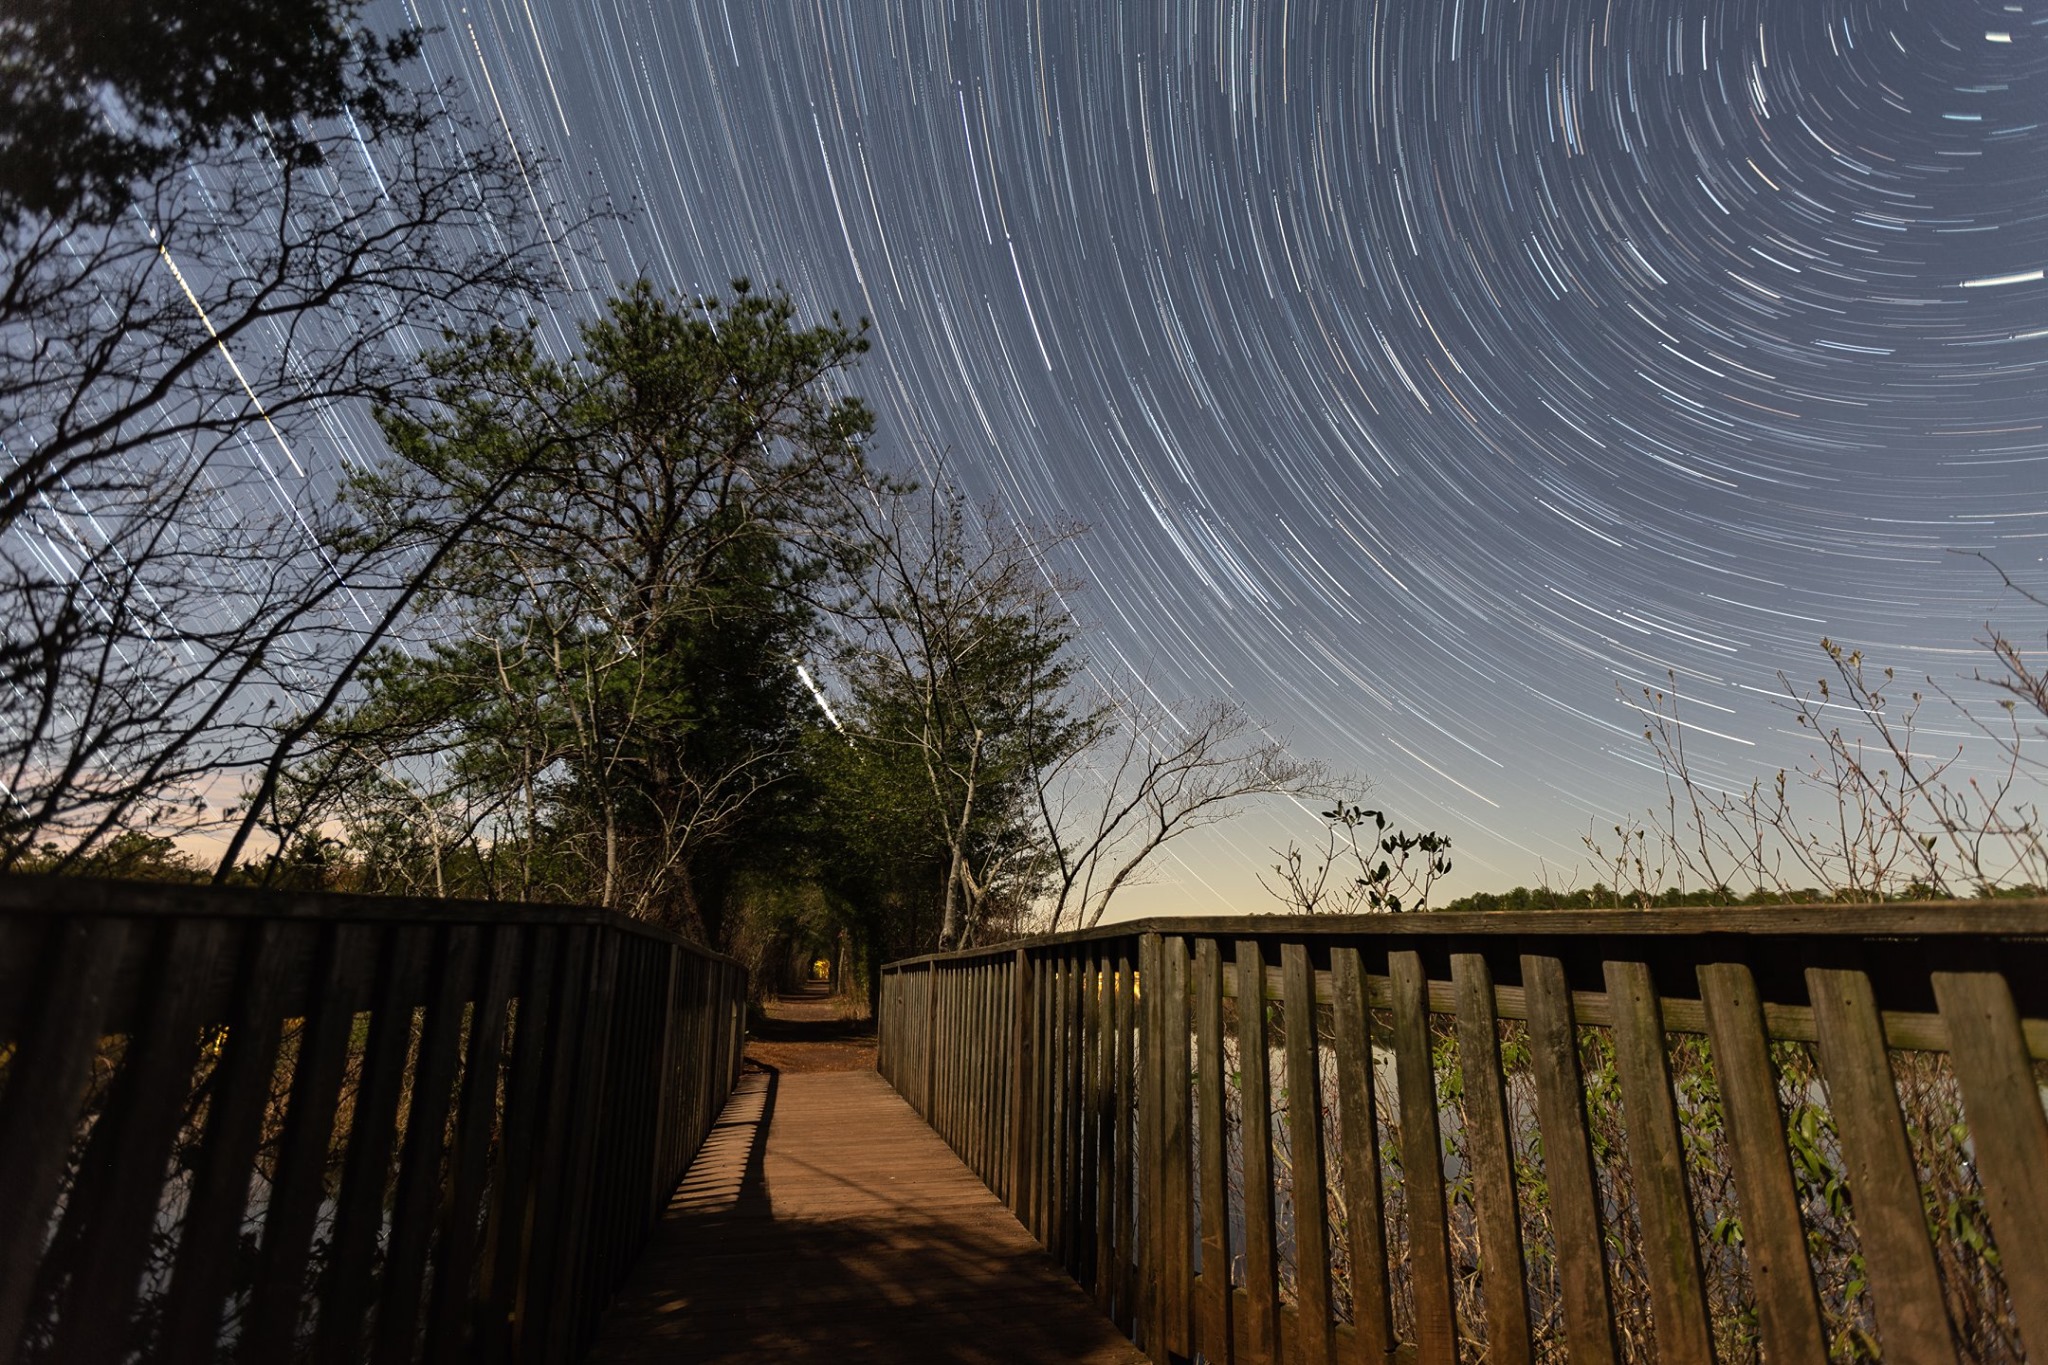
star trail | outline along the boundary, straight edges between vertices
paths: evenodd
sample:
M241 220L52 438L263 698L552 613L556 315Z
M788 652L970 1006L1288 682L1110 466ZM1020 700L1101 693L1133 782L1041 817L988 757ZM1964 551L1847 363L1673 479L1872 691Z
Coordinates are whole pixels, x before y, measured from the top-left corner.
M870 317L875 345L856 382L880 415L883 459L950 475L1019 515L1091 524L1076 553L1099 665L1164 700L1228 694L1306 753L1371 778L1377 803L1457 841L1457 890L1508 886L1581 861L1580 835L1662 795L1628 699L1676 674L1704 769L1731 782L1802 761L1809 746L1770 700L1779 680L1817 677L1824 634L1912 675L1967 676L1987 617L2012 615L1977 550L2024 580L2048 536L2048 7L1883 0L1694 4L1482 0L1120 4L490 0L415 6L435 76L458 75L486 121L534 161L533 212L558 225L596 196L625 211L587 242L562 241L560 268L584 301L639 273L676 289L716 291L733 275L783 283L808 311ZM1253 879L1278 832L1253 822L1192 853L1132 909L1266 908Z

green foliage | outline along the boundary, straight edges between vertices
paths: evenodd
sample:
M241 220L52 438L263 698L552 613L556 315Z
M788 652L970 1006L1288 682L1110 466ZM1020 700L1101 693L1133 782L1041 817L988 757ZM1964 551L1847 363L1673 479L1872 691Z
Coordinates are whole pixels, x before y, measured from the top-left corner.
M285 160L318 155L315 143L297 140L292 124L298 117L338 115L344 107L373 127L392 111L399 67L418 51L415 33L380 38L359 24L363 0L12 0L0 22L0 230L34 216L108 221L128 206L137 181L162 174L194 150L263 136Z
M19 857L12 869L26 875L60 872L67 875L185 883L206 882L209 872L190 854L179 848L172 839L139 831L125 831L104 842L82 858L66 859L63 847L51 841Z
M1794 891L1755 891L1739 896L1724 887L1692 890L1669 889L1637 899L1597 882L1586 888L1568 889L1514 887L1506 892L1475 892L1442 905L1445 911L1526 911L1615 909L1626 905L1632 908L1661 908L1828 903L1827 893L1811 888Z
M834 383L866 344L840 321L804 328L786 296L756 294L741 280L731 301L666 299L642 281L582 329L582 354L566 362L544 356L532 330L497 329L455 344L433 359L437 401L381 414L393 457L354 480L350 493L364 527L445 547L419 603L421 647L388 650L367 669L362 700L332 719L295 777L306 821L323 811L343 818L353 844L383 853L381 875L449 891L450 852L463 848L485 894L606 903L717 941L730 879L775 851L806 783L796 755L810 707L795 668L821 641L817 600L860 561L843 509L867 479L862 449L873 419Z
M834 846L858 856L837 858L829 875L851 895L894 907L888 934L896 947L919 950L1017 930L1047 871L1038 782L1101 733L1105 709L1076 688L1082 669L1077 626L1038 565L1049 540L988 514L973 515L957 493L941 487L920 500L899 500L889 524L871 533L878 552L862 577L851 624L857 633L845 670L850 699L843 735L821 739L812 750L830 819L850 824L833 837Z
M1398 828L1389 833L1386 813L1340 799L1334 808L1321 813L1326 825L1324 847L1313 858L1291 843L1274 869L1280 884L1266 889L1297 913L1395 913L1430 909L1429 898L1437 880L1451 871L1450 837L1432 831L1413 835Z

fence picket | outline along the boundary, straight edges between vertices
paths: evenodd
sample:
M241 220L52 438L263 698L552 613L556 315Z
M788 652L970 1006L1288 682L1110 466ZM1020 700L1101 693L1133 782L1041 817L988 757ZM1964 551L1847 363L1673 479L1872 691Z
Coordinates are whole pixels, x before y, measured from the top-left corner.
M1343 1182L1347 1208L1351 1211L1347 1226L1355 1336L1363 1359L1376 1362L1391 1353L1395 1346L1390 1307L1375 1101L1375 1080L1363 965L1357 948L1341 947L1332 950L1333 1005Z
M1643 1232L1643 1253L1650 1284L1658 1360L1676 1365L1712 1365L1709 1325L1684 1167L1684 1158L1670 1075L1665 1031L1659 1001L1647 964L1610 960L1605 967L1617 1065L1627 1121L1630 1160Z
M1904 1124L1881 1022L1869 977L1862 971L1814 968L1805 973L1815 1014L1821 1063L1848 1177L1861 1249L1870 1267L1873 1306L1887 1350L1899 1358L1936 1365L1957 1357L1922 1203L1919 1181Z
M1487 1328L1487 1359L1491 1365L1513 1365L1531 1360L1532 1346L1524 1283L1521 1223L1515 1188L1512 1141L1506 1109L1493 979L1484 955L1458 952L1452 956L1452 974L1457 997L1457 1026L1469 1158L1474 1182L1473 1201L1478 1220Z
M1999 972L1935 972L1932 979L1941 1014L1948 1025L1955 1069L1990 1211L1992 1235L2003 1253L2000 1260L2023 1336L2036 1355L2048 1354L2048 1237L2048 1127L2008 983Z
M1218 940L1205 936L1195 942L1194 1019L1197 1086L1197 1143L1200 1154L1199 1182L1201 1263L1197 1346L1213 1365L1229 1365L1234 1359L1226 1151L1222 972Z
M1251 1362L1279 1362L1281 1355L1268 1044L1264 998L1266 976L1261 947L1254 939L1236 943L1236 977L1241 1106L1241 1147L1243 1159L1246 1351Z
M1136 1224L1138 1115L1137 1038L1139 1011L1136 1001L1136 976L1128 942L1117 953L1116 1020L1117 1124L1114 1205L1116 1231L1117 1319L1127 1332L1135 1331L1137 1256L1132 1240Z
M69 1116L75 1114L90 1084L93 1053L103 1023L114 1007L112 974L104 969L108 960L118 960L127 944L128 924L93 916L60 923L52 938L41 1003L10 1065L7 1088L0 1095L0 1169L9 1177L0 1183L0 1365L12 1365L38 1275L45 1230L73 1136Z
M1760 1005L1749 968L1741 963L1708 963L1698 968L1714 1071L1719 1087L1762 1342L1770 1361L1825 1365L1828 1357L1779 1105L1776 1074L1770 1059Z
M89 1365L125 1359L130 1349L130 1313L148 1253L159 1197L198 1052L206 969L219 955L229 927L220 921L188 919L163 926L167 939L152 1001L135 1030L79 1166L77 1180L47 1257L45 1279L66 1283L58 1308L52 1359Z
M1166 1321L1169 1349L1180 1356L1191 1354L1192 1246L1193 1171L1189 1121L1190 1036L1188 1014L1188 952L1185 938L1170 935L1162 940L1161 1027L1164 1044L1162 1063L1163 1145L1165 1214L1162 1225L1166 1243Z
M1551 1216L1571 1359L1581 1365L1613 1365L1618 1359L1590 1141L1587 1129L1577 1029L1573 1018L1571 994L1562 961L1552 956L1524 955L1520 962L1527 1001L1533 1070Z
M0 885L0 1160L0 1362L19 1356L89 1362L334 1361L482 1358L560 1365L580 1353L662 1198L657 1169L676 1174L694 1144L684 1135L731 1084L744 975L731 964L622 917L588 909L13 877ZM626 966L590 1010L596 1027L554 1028L548 1001L558 969L580 981L592 942ZM717 1054L662 1064L663 1048L686 1035L679 1012L721 1021L700 1036ZM566 1084L586 1077L589 1104L567 1104ZM510 1076L502 1071L507 1020L515 1021Z
M1090 1182L1091 1214L1094 1240L1091 1281L1097 1306L1107 1315L1113 1309L1117 1278L1115 1271L1114 1179L1116 1126L1116 1072L1115 976L1113 960L1106 950L1095 958L1090 972L1096 1001L1092 1020L1094 1093L1091 1107L1093 1170Z
M452 926L443 940L437 992L423 1019L411 1092L404 1117L404 1144L393 1202L382 1279L382 1296L376 1313L373 1361L401 1365L411 1360L416 1349L427 1252L441 1193L441 1159L467 1003L475 989L479 935L473 926Z
M1388 955L1401 1135L1400 1152L1403 1175L1403 1195L1409 1219L1411 1268L1414 1286L1418 1359L1421 1365L1455 1365L1457 1344L1437 1097L1434 1085L1432 1040L1428 1018L1427 981L1419 953L1404 950Z
M1140 940L1138 970L1141 1011L1138 1097L1139 1117L1138 1215L1141 1221L1137 1247L1139 1343L1157 1365L1167 1365L1169 1357L1165 1323L1165 1185L1163 1167L1164 1052L1160 1016L1164 992L1161 942L1157 935L1146 935Z
M218 1088L196 1165L190 1212L176 1253L162 1338L164 1360L172 1365L213 1365L250 1183L249 1174L262 1140L262 1126L283 1032L282 1002L297 982L291 969L295 958L310 960L314 926L267 920L254 925L241 946L245 965L236 985L237 1003L222 1043Z
M329 1152L356 1013L346 994L347 983L379 959L385 932L381 927L343 924L328 930L325 971L303 1024L255 1278L245 1315L239 1360L245 1365L262 1365L288 1356L305 1293L311 1241L325 1188Z
M449 1191L439 1230L439 1248L430 1303L427 1359L446 1359L459 1352L463 1341L464 1311L470 1299L471 1276L478 1258L478 1212L482 1200L491 1138L499 1126L496 1108L506 1029L506 1016L520 962L525 932L517 925L495 929L487 955L486 976L476 1005L457 1113L457 1134L450 1164Z
M1291 942L1282 945L1286 1077L1295 1241L1298 1361L1325 1362L1334 1360L1335 1337L1330 1300L1330 1264L1322 1139L1323 1114L1314 979L1306 945Z

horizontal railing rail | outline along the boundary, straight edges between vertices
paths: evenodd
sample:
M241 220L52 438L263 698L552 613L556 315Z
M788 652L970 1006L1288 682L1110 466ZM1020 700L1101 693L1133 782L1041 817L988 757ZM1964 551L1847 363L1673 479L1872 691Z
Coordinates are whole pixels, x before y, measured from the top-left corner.
M578 1356L738 1076L746 974L737 963L623 916L582 908L395 899L40 878L0 879L0 1362L118 1362L568 1361Z
M2048 902L1146 921L1019 944L911 959L884 968L878 1067L1133 1338L1158 1361L1628 1361L2023 1360L2048 1344Z

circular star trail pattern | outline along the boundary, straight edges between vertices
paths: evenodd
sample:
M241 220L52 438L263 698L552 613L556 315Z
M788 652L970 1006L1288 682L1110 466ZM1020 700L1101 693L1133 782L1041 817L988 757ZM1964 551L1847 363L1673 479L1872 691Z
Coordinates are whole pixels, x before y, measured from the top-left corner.
M1808 748L1769 696L1824 669L1823 634L1937 681L1968 673L2000 586L1974 550L2025 578L2048 531L2048 161L2048 7L1835 0L1762 4L1328 2L1126 4L495 0L417 7L438 73L462 75L491 125L551 160L535 181L534 210L553 223L596 194L631 210L563 268L581 290L640 273L682 290L713 290L737 274L783 283L811 312L868 316L877 345L856 380L882 417L882 448L1034 518L1080 517L1094 528L1077 552L1103 667L1168 699L1227 694L1308 753L1367 776L1403 821L1453 836L1464 888L1529 882L1582 856L1581 836L1661 794L1629 700L1675 673L1702 771L1732 780L1800 761ZM1193 850L1143 909L1255 907L1270 831L1255 825Z

